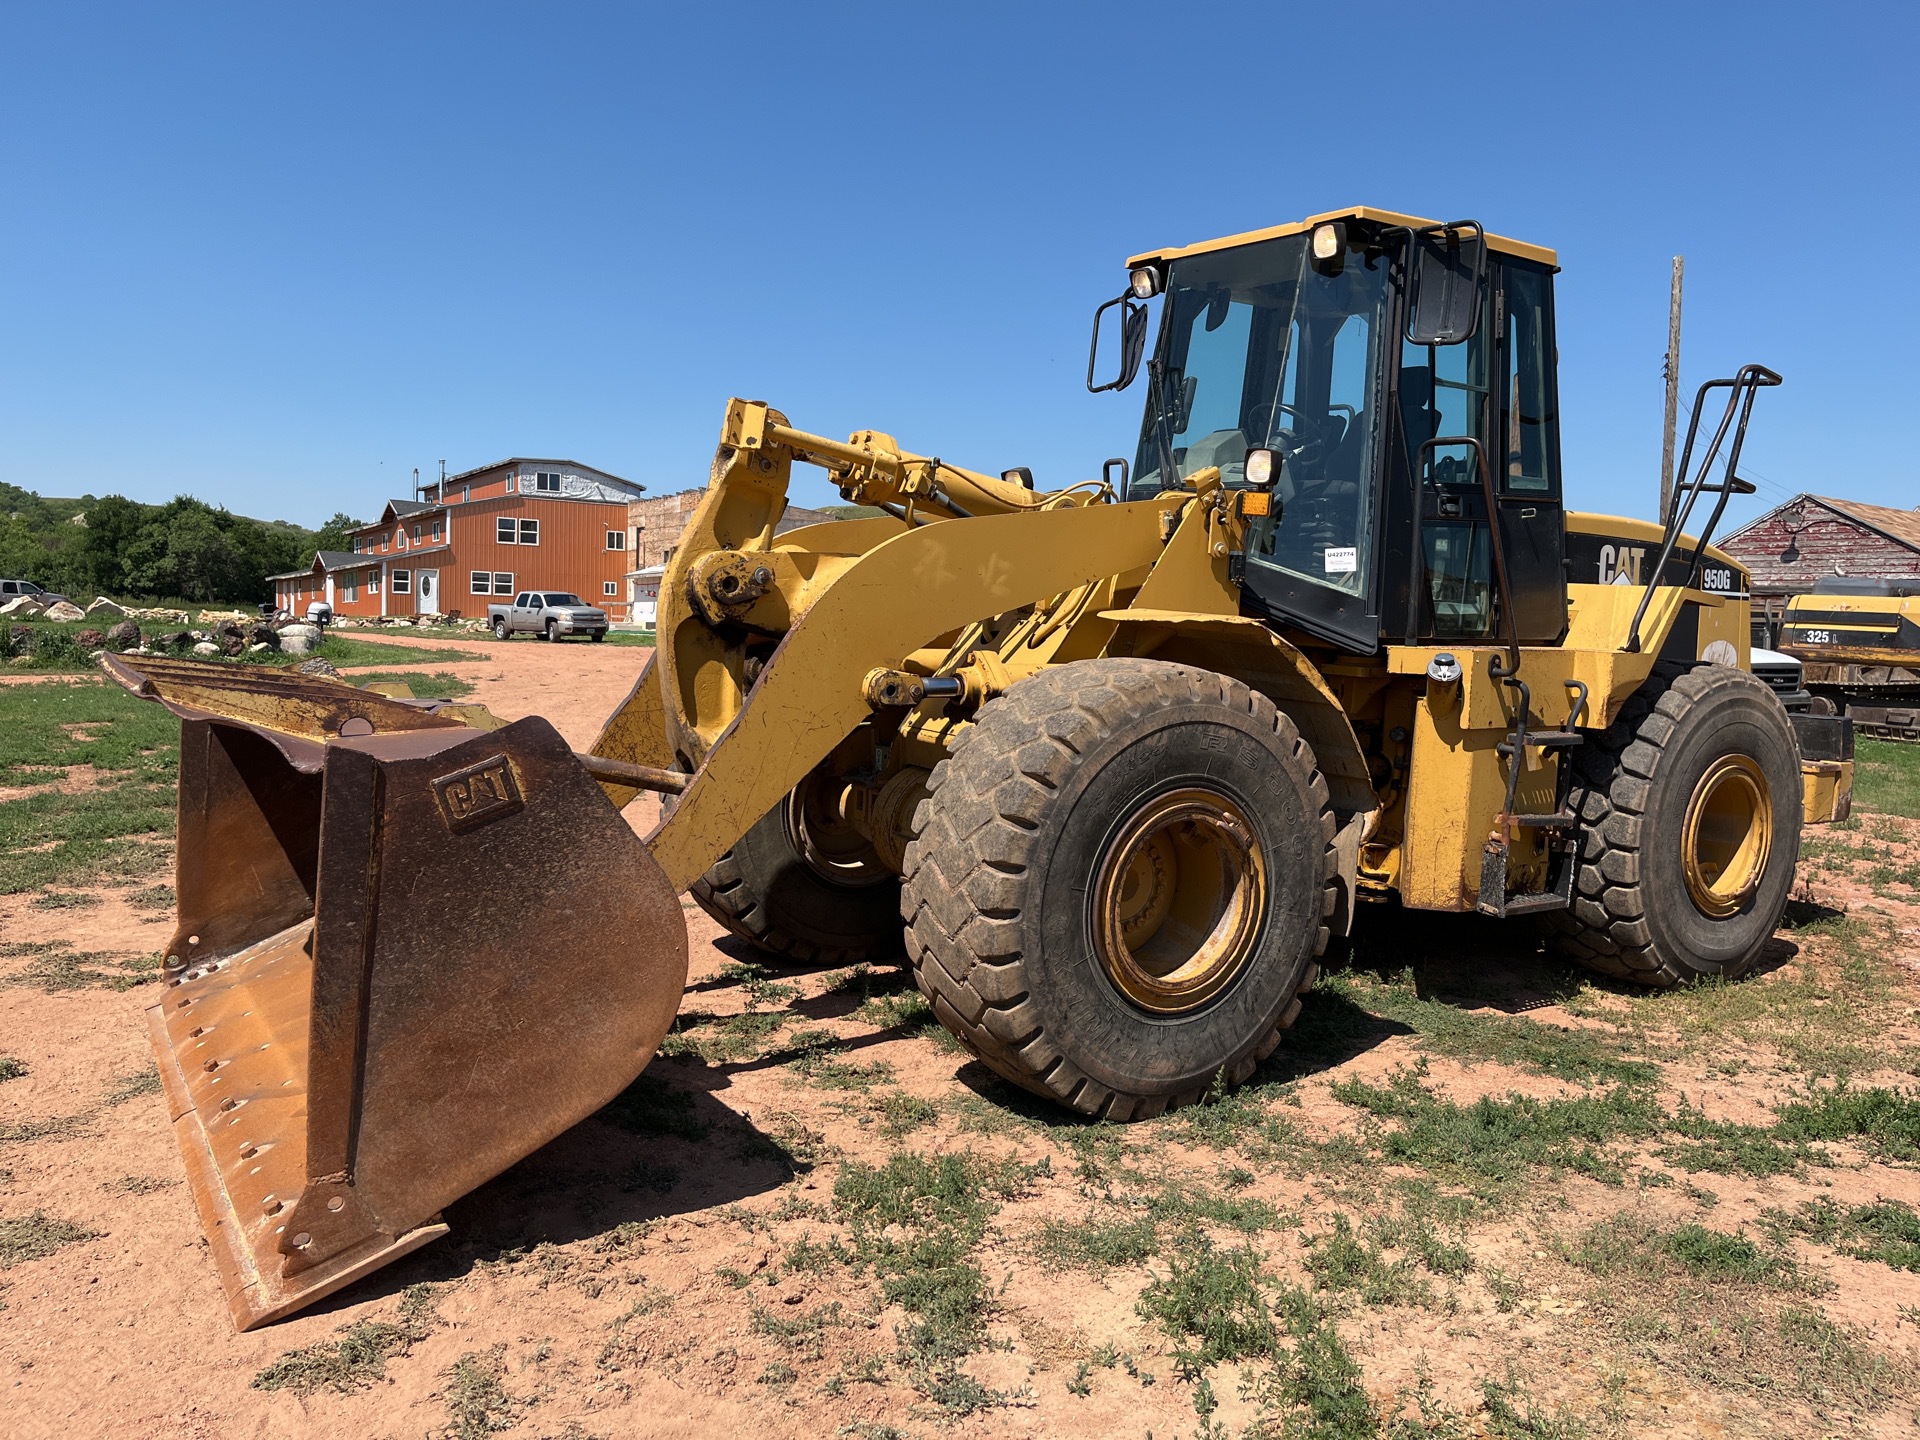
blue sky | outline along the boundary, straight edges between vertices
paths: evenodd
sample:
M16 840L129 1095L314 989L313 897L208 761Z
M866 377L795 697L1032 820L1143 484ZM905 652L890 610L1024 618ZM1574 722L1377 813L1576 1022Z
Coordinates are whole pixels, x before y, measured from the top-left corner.
M14 5L0 9L0 477L50 495L118 492L151 502L185 491L246 513L316 523L339 508L367 516L423 475L516 454L572 456L666 491L703 483L728 395L768 399L811 431L889 430L909 447L983 469L1028 464L1044 488L1084 478L1132 446L1142 392L1091 398L1082 387L1091 307L1120 288L1125 255L1359 203L1460 218L1558 249L1565 471L1575 506L1650 515L1657 492L1667 277L1672 255L1687 256L1686 386L1758 358L1788 379L1762 398L1745 468L1763 487L1744 515L1802 488L1910 508L1920 500L1909 422L1920 374L1912 248L1919 170L1908 61L1920 34L1914 6L1499 5L437 6ZM833 498L811 478L796 498Z

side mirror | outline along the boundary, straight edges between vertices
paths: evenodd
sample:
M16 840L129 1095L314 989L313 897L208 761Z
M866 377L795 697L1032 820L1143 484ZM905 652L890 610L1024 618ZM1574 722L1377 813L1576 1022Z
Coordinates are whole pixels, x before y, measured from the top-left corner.
M1409 325L1406 340L1419 346L1450 345L1468 341L1476 331L1487 279L1487 253L1484 229L1475 221L1461 221L1414 232L1411 242Z
M1131 289L1097 307L1095 313L1086 384L1090 394L1126 389L1136 378L1144 353L1148 321L1147 305L1135 301ZM1118 377L1104 383L1096 383L1095 375L1100 353L1103 323L1117 324L1120 355ZM1119 309L1114 321L1107 322L1108 312Z

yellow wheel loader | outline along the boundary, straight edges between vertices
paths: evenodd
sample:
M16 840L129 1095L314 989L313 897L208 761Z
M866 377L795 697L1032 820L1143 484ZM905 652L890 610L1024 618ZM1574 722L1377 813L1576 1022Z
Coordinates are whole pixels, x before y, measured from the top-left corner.
M1888 580L1833 576L1819 580L1811 592L1790 598L1781 623L1780 648L1804 662L1804 685L1812 693L1815 712L1848 717L1859 732L1890 740L1920 741L1920 578Z
M1704 388L1696 416L1727 400L1660 525L1563 511L1551 252L1458 224L1360 208L1131 259L1127 289L1096 311L1089 389L1148 381L1138 449L1093 480L1040 492L1025 471L977 472L865 430L841 441L803 432L766 403L730 402L709 485L661 585L658 649L588 755L575 755L549 724L256 670L110 656L113 673L182 716L177 929L151 1028L193 1190L239 1327L282 1317L443 1232L440 1209L607 1103L643 1069L673 1019L688 966L677 896L686 891L748 942L792 961L903 957L943 1023L998 1074L1088 1116L1143 1119L1246 1078L1297 1016L1323 950L1370 901L1543 921L1555 948L1598 971L1659 986L1745 972L1774 930L1790 891L1802 823L1846 813L1851 740L1843 717L1798 722L1748 670L1747 575L1707 543L1730 494L1754 397L1780 378L1758 365ZM777 533L795 464L812 464L877 516ZM527 857L585 846L619 883L551 888ZM666 796L662 819L643 843L620 815L644 791Z

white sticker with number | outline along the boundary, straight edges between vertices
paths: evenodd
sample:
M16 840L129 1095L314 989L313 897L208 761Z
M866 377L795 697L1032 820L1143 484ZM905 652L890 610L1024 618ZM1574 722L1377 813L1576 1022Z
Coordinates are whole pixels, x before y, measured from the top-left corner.
M1324 569L1326 574L1349 574L1357 572L1357 547L1330 547L1325 550Z

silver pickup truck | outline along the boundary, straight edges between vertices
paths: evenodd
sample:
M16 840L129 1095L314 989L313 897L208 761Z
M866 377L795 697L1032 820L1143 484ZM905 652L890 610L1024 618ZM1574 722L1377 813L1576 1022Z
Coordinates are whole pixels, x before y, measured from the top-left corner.
M581 635L589 636L592 641L599 642L606 637L610 619L604 611L588 605L573 593L528 591L519 593L509 605L489 605L488 614L495 637L505 640L517 633L533 633L551 641Z

